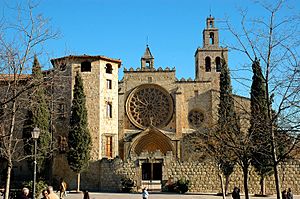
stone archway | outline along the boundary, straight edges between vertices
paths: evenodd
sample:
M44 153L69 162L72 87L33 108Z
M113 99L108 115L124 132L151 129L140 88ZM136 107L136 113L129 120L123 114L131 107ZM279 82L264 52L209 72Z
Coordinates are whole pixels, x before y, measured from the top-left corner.
M134 140L133 140L129 153L133 153L138 156L143 152L148 152L148 153L160 151L161 153L165 155L170 151L174 154L176 154L175 149L169 138L157 129L153 127L149 127L143 132Z

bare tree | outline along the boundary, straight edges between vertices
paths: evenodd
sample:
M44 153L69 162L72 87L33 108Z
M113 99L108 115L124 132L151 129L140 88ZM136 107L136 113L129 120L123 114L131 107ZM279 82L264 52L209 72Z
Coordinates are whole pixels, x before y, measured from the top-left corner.
M7 162L7 174L5 192L5 199L8 199L10 187L10 178L13 165L15 161L19 161L28 157L23 153L22 138L22 127L24 119L24 111L29 104L27 96L29 89L32 93L37 85L45 84L45 82L33 82L29 72L31 70L34 54L42 55L44 52L43 47L43 43L51 39L57 38L59 32L53 32L48 25L48 20L42 17L42 15L35 15L33 12L37 5L32 2L29 2L25 5L17 5L16 7L12 8L16 15L13 22L3 19L0 25L0 81L1 87L0 107L2 113L0 117L2 144L0 147L0 154Z
M256 1L265 11L266 16L250 19L245 11L242 11L241 30L237 31L227 20L227 27L236 40L236 43L229 45L231 49L236 50L244 54L249 60L249 68L255 59L259 59L262 69L266 88L267 114L265 125L267 133L270 138L268 141L271 147L270 151L274 173L276 186L277 198L280 199L280 183L278 165L293 153L299 143L298 135L300 130L299 125L299 114L300 116L299 105L299 84L299 46L300 42L299 37L299 10L294 13L286 1L281 0L274 1ZM284 151L278 149L288 141L289 141ZM286 17L282 14L284 10L288 11Z

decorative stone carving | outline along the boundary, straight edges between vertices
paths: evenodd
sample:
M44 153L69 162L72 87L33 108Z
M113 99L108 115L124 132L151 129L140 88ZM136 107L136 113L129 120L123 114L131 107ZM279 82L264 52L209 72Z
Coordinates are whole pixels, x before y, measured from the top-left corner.
M172 117L173 113L174 106L173 104L173 100L169 93L163 88L157 85L153 84L143 84L143 85L136 87L130 94L127 99L126 106L126 112L131 122L137 127L141 129L144 129L151 125L158 127L163 127L167 125L170 121Z
M200 111L196 109L194 109L190 111L188 116L188 120L190 125L195 128L197 128L201 127L202 124L204 120L204 114Z

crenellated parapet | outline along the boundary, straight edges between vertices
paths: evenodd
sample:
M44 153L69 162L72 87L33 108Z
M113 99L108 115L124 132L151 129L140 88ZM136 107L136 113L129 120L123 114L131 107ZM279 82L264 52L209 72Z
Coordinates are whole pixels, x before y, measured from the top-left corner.
M124 73L135 72L175 72L176 70L174 66L172 69L169 67L167 67L164 69L161 67L156 68L158 69L154 68L139 68L139 67L135 69L132 67L131 67L128 69L124 67L123 73L124 71Z

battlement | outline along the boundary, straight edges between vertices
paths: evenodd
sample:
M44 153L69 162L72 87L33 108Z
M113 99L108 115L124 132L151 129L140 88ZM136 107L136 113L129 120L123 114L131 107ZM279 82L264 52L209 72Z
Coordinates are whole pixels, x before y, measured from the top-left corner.
M164 70L162 67L156 68L158 69L152 68L142 68L144 69L139 68L133 69L135 68L131 67L127 70L125 67L123 71L124 73L137 72L175 72L176 70L174 66L172 69L170 67L166 67Z

